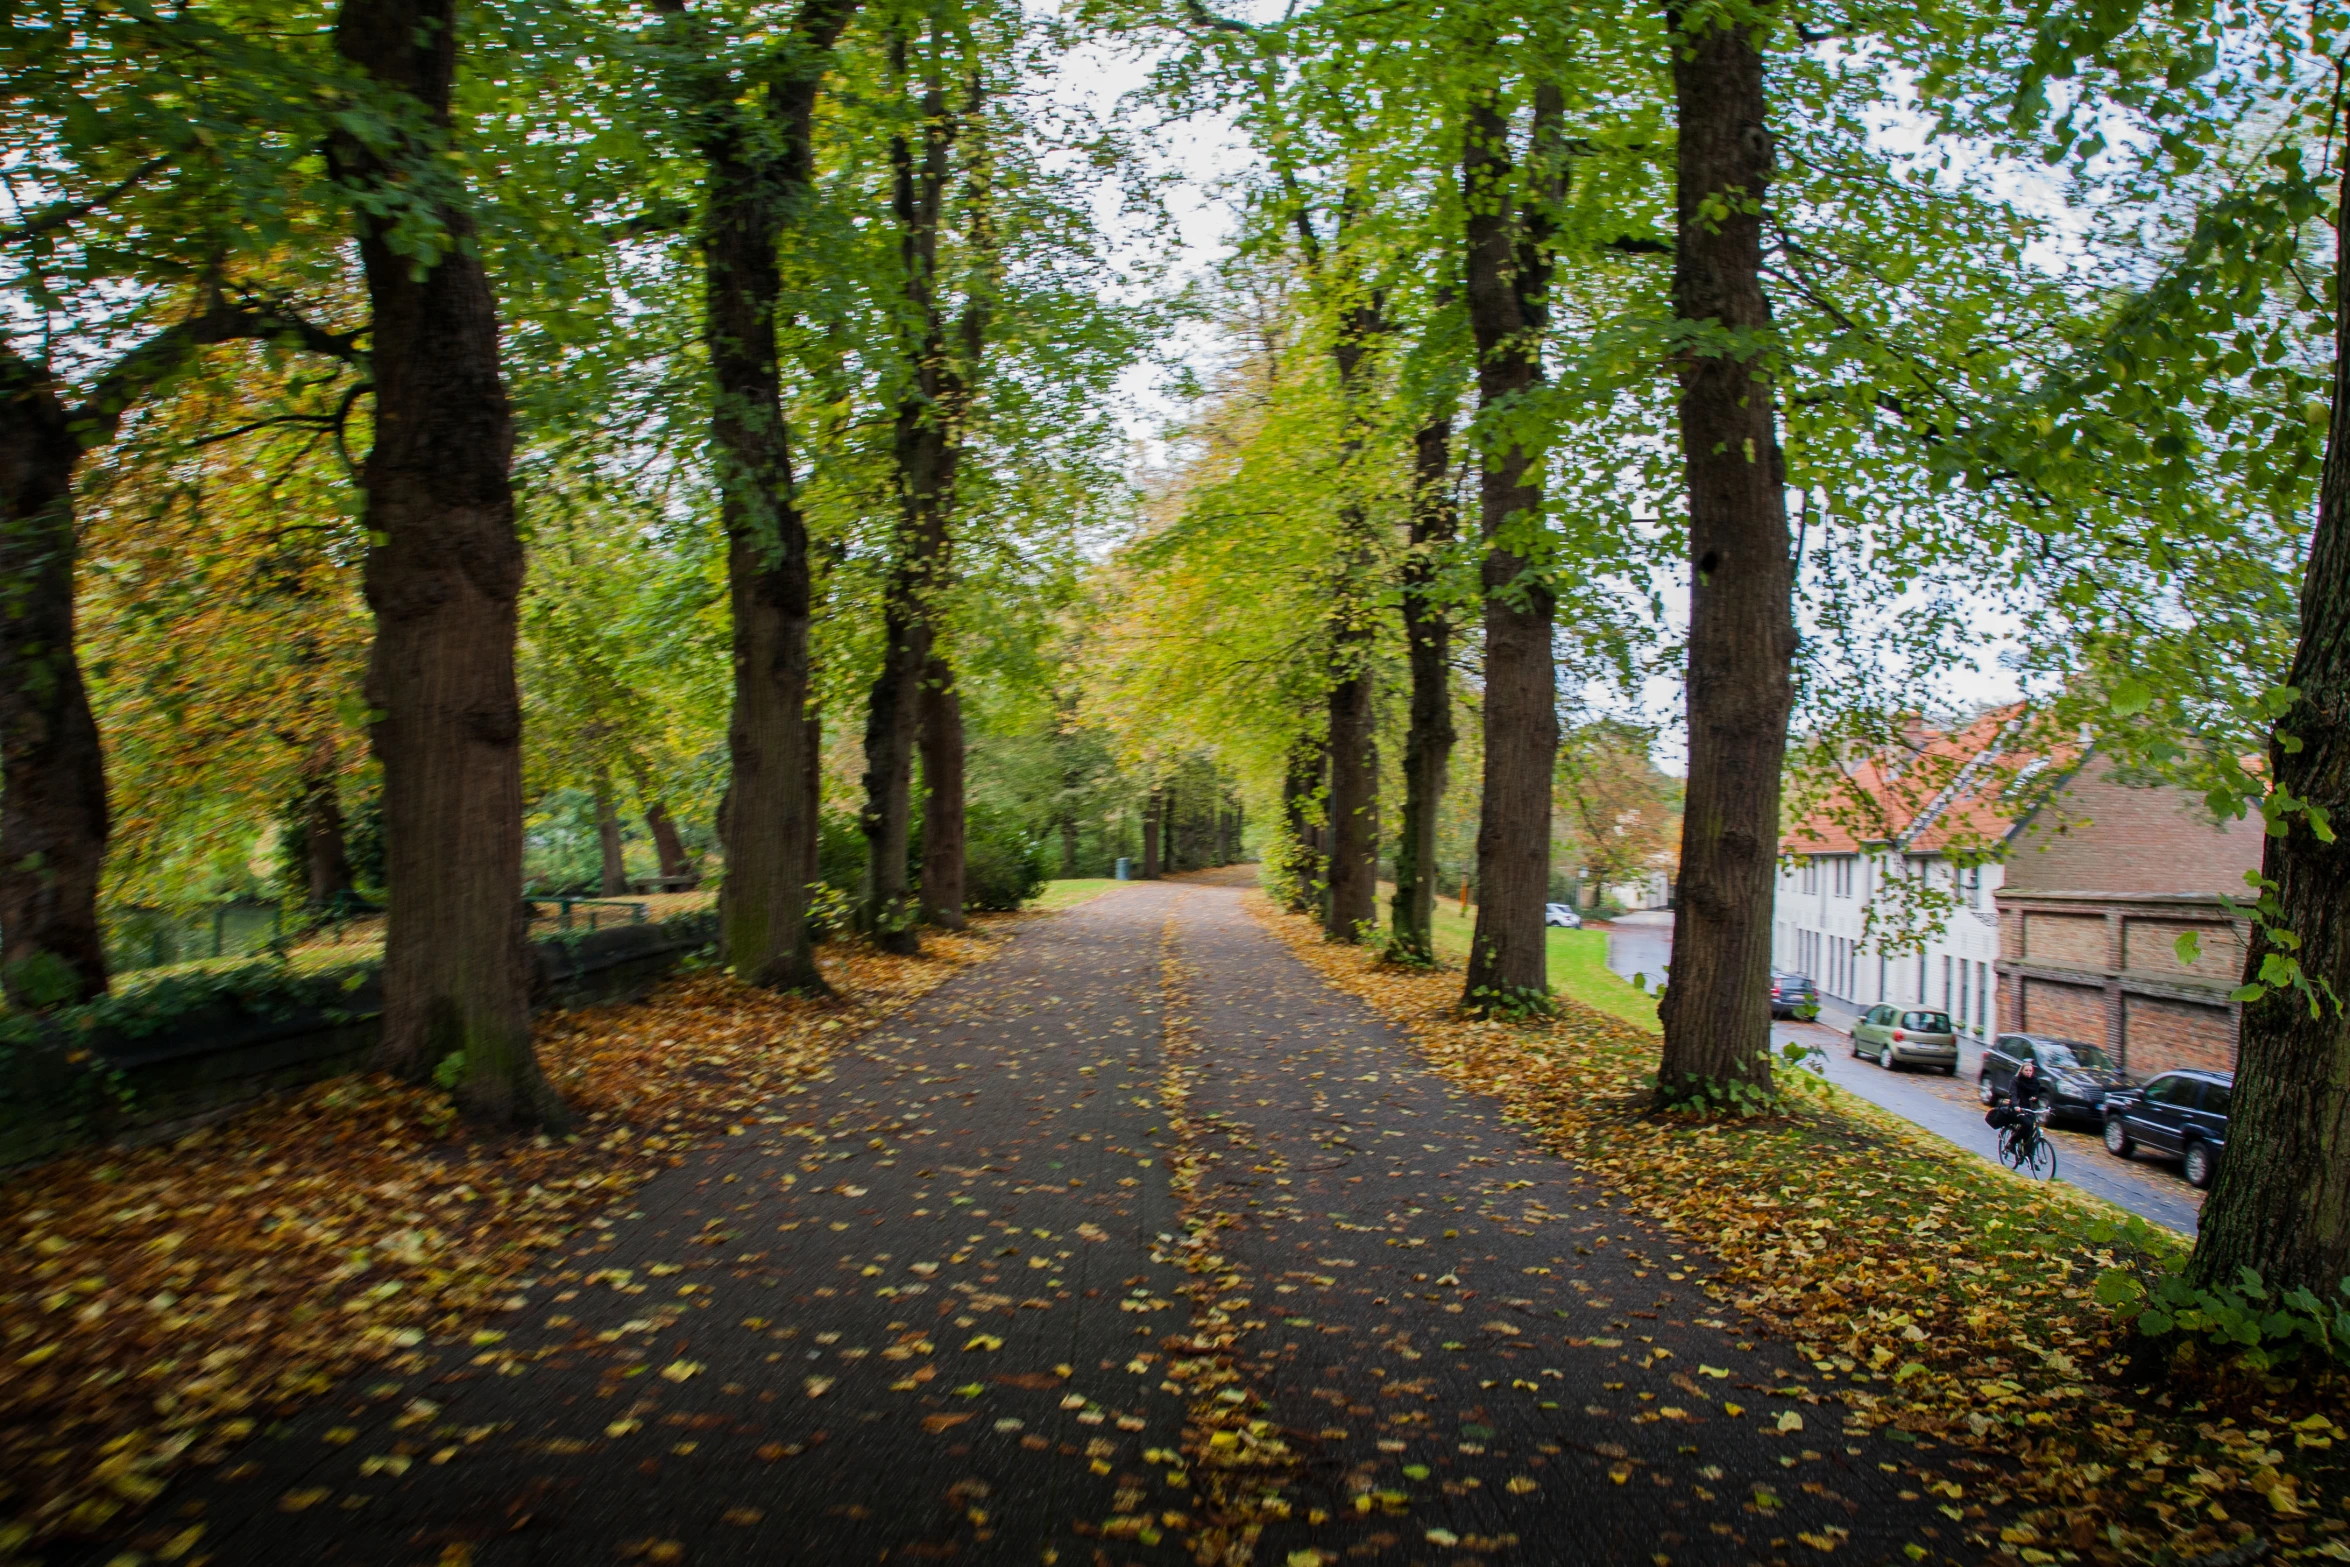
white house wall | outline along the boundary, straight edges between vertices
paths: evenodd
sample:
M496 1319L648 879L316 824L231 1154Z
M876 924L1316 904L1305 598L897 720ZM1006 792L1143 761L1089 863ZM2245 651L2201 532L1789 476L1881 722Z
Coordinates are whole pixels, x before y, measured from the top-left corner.
M1968 905L1950 914L1921 954L1885 955L1865 946L1863 936L1864 915L1883 887L1894 856L1872 853L1817 856L1782 866L1775 897L1773 959L1776 970L1809 976L1825 998L1856 1010L1883 1003L1944 1009L1976 1036L1990 1032L1998 1015L1996 970L1999 942L1994 896L2004 877L2001 865L1980 866ZM1953 869L1938 855L1909 857L1908 863L1946 885Z

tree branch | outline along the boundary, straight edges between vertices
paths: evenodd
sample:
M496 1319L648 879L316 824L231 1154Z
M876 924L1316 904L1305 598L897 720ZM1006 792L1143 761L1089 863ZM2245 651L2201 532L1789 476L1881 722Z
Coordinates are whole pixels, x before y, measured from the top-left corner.
M127 407L146 391L177 372L198 349L236 340L284 339L312 352L364 367L367 358L354 342L359 333L335 334L307 320L280 301L232 303L215 297L202 313L173 324L128 351L99 375L88 398L68 416L86 448L112 438Z
M53 232L107 205L171 162L169 156L159 155L144 162L102 193L79 201L59 201L41 209L16 227L0 231L0 244L11 244Z

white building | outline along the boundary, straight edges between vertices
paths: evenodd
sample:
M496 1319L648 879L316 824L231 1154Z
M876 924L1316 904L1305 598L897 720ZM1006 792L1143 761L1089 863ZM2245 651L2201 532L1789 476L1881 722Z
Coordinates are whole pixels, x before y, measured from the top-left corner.
M2020 727L2020 707L1987 712L1962 730L1940 733L1913 721L1900 745L1848 767L1815 809L1784 838L1774 914L1773 967L1810 978L1826 1001L1856 1011L1882 1003L1940 1009L1978 1039L1997 1027L1999 930L1995 896L2006 871L2000 862L1971 863L2011 834L2025 786L2046 764L2026 758L2020 767L2001 768L2002 751Z
M1824 999L1856 1011L1881 1003L1925 1006L1945 1010L1962 1029L1981 1038L1995 1025L1999 930L1994 897L2005 869L1998 864L1959 868L1938 852L1910 853L1890 844L1806 854L1797 862L1782 862L1774 913L1773 967L1811 978ZM1887 884L1892 878L1921 878L1937 891L1934 930L1917 946L1892 955L1870 940L1868 910L1876 905L1880 936L1915 902Z

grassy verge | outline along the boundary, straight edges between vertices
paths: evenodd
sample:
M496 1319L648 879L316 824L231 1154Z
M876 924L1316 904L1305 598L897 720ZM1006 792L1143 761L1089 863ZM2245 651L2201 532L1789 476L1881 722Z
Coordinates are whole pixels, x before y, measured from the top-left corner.
M1607 935L1599 930L1551 928L1546 930L1548 979L1553 992L1652 1032L1660 1028L1654 999L1614 973L1607 965ZM1465 961L1474 930L1474 911L1464 918L1457 902L1448 906L1439 899L1433 921L1435 944L1441 956Z
M1049 881L1039 895L1024 906L1028 911L1047 911L1064 908L1085 902L1121 884L1113 878L1073 878Z
M2199 1377L2133 1388L2129 1339L2092 1293L2100 1272L2173 1262L2185 1244L2076 1189L2028 1182L1801 1072L1782 1114L1707 1121L1649 1113L1646 1079L1658 1045L1647 1029L1563 995L1557 1018L1525 1025L1465 1019L1456 1011L1458 975L1383 968L1363 950L1326 944L1312 922L1281 914L1259 897L1255 912L1305 962L1409 1031L1434 1069L1498 1100L1529 1132L1611 1185L1617 1202L1711 1254L1713 1271L1696 1281L1715 1300L1722 1325L1771 1332L1795 1342L1813 1369L1779 1392L1812 1408L1804 1442L1833 1443L1835 1427L1877 1429L1920 1454L1921 1481L1949 1500L1943 1510L1972 1547L2036 1562L2177 1560L2242 1545L2255 1525L2281 1554L2350 1558L2321 1497L2340 1494L2344 1477L2328 1447L2350 1447L2338 1381L2222 1386ZM2018 1521L1985 1534L1989 1508L2020 1510ZM1701 1393L1731 1419L1747 1413L1720 1392Z

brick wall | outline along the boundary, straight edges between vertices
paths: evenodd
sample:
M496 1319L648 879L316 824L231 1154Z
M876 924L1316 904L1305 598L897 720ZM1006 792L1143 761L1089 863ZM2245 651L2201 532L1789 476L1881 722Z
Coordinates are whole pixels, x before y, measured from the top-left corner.
M2102 914L2047 913L2034 909L2025 917L2023 950L2013 955L2033 961L2100 969L2107 965L2109 946L2107 921Z
M2125 919L2123 968L2139 973L2193 979L2232 986L2241 980L2247 958L2243 934L2235 924L2226 921L2134 917ZM2181 934L2194 932L2200 950L2193 964L2180 963L2176 945Z
M2019 1022L2013 1026L2019 1031L2046 1034L2101 1045L2107 1038L2106 995L2102 985L2075 985L2034 976L2023 979Z
M2235 1026L2231 1008L2142 995L2127 995L2122 998L2128 1070L2141 1078L2174 1068L2193 1067L2225 1072L2234 1070Z

